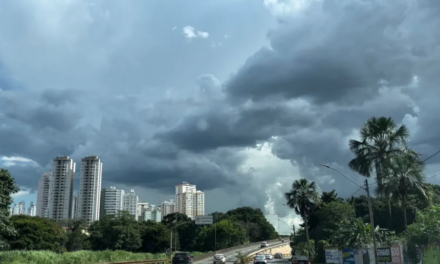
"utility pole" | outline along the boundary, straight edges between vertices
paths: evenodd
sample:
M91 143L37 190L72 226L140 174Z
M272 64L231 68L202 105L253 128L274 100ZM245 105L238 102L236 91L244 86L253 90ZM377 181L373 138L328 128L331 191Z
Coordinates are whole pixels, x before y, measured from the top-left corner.
M172 248L173 242L173 230L171 227L170 232L170 248L173 252Z
M368 179L365 179L365 189L367 193L368 203L369 209L370 221L372 237L374 253L375 258L375 262L376 264L378 263L377 254L377 245L375 235L375 231L374 218L372 204L368 182Z
M175 239L174 243L175 241L175 249L177 252L177 234L178 236L177 231L177 222L176 222L174 235L175 237L174 241Z
M217 223L215 221L215 213L213 217L214 219L215 233L215 242L214 243L215 253L217 253L216 249L217 243L217 236L216 238L217 231L216 227Z
M374 219L372 203L370 193L369 187L367 178L366 180L365 178L365 186L362 186L338 170L328 165L320 164L319 165L337 172L338 173L359 187L366 191L367 195L370 219L371 231L372 239L373 243L373 247L375 259L375 263L378 264L377 251L377 245L375 235L375 230Z

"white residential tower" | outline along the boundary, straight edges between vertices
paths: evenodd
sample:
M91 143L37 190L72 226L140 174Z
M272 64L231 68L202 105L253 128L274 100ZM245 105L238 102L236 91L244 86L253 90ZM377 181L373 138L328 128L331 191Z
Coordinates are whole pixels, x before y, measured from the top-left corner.
M99 220L100 216L100 207L102 176L102 163L98 156L90 156L82 159L81 162L81 172L80 185L77 202L76 209L77 210L75 218L78 219L83 219L86 221L86 225L89 226L93 222Z
M49 210L48 205L49 207L50 187L50 183L53 176L53 172L45 172L41 177L39 181L38 192L37 201L36 212L36 216L43 217L49 217Z
M73 205L73 200L74 182L76 165L70 157L66 156L56 157L53 161L53 176L50 182L49 199L48 205L49 209L48 217L56 221L60 221L66 219L72 219Z

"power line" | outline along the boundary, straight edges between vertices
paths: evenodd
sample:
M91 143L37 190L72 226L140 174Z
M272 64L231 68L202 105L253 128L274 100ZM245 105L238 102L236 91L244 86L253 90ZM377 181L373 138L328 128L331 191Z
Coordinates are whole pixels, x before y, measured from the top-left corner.
M351 198L352 197L361 190L365 189L364 188L360 188L351 195L348 197Z
M435 156L440 153L440 150L436 152L427 158L421 161L423 163ZM427 179L429 179L440 175L433 175L435 176L427 177ZM378 183L377 182L369 184L369 186L374 185L375 185ZM438 173L440 173L439 171Z

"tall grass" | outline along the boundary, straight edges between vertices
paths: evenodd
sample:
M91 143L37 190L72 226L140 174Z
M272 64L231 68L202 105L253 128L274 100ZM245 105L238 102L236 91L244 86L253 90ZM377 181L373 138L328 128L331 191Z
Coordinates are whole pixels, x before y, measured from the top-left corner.
M134 261L157 259L167 259L166 254L135 253L124 251L84 251L70 252L62 254L58 254L50 251L5 251L0 253L0 263L3 264L89 264L115 262Z

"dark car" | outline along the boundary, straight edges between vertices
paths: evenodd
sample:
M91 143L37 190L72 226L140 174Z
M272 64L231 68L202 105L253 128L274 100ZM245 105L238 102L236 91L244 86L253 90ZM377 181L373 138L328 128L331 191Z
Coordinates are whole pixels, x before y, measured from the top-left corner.
M172 264L191 264L193 263L192 256L187 252L180 252L175 254L172 260Z
M292 260L292 264L309 264L311 263L308 258L307 256L299 255L293 255L291 259Z
M283 254L281 253L275 253L274 258L277 259L283 259Z

